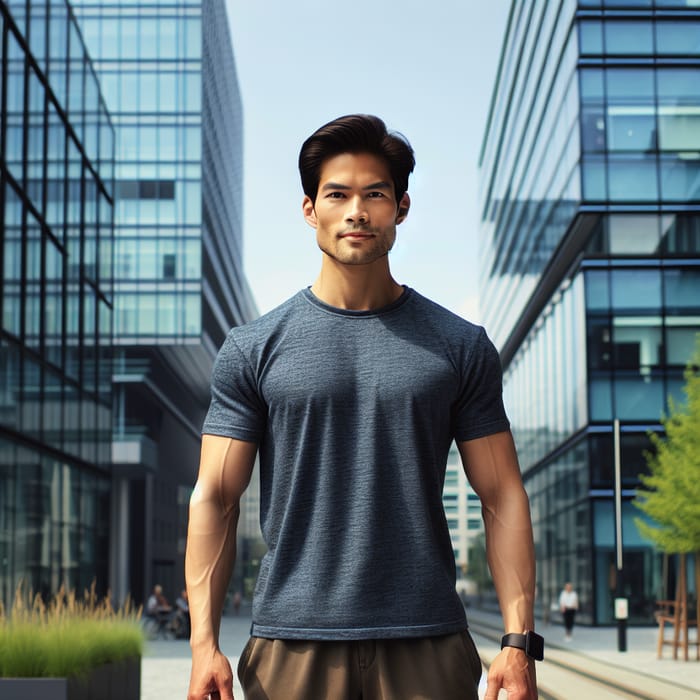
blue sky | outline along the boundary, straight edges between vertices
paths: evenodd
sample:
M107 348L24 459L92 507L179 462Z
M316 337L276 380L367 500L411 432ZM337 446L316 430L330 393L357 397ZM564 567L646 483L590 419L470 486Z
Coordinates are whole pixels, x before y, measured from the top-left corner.
M461 315L478 322L478 188L477 163L511 0L448 0L420 1L356 0L351 3L325 3L314 0L255 2L227 0L244 113L244 268L261 313L272 308L315 279L321 261L313 233L301 216L302 193L296 165L300 144L315 128L340 115L359 112L376 114L409 139L416 153L417 165L409 184L412 206L408 219L399 227L397 243L390 256L394 277Z

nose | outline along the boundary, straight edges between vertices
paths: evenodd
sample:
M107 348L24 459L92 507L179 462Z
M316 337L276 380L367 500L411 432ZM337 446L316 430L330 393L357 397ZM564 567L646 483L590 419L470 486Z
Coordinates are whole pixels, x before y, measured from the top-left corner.
M353 196L348 201L348 209L346 213L346 222L350 223L361 224L367 223L369 218L367 210L365 206L363 198L359 196Z

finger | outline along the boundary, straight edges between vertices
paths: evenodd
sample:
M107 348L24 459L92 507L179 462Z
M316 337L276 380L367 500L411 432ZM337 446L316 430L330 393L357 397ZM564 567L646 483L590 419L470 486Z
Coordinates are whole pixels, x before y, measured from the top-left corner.
M221 689L223 690L213 692L211 695L211 700L234 700L233 692L226 689Z
M486 692L484 696L484 700L498 700L498 695L499 689L497 685L492 683L487 683Z

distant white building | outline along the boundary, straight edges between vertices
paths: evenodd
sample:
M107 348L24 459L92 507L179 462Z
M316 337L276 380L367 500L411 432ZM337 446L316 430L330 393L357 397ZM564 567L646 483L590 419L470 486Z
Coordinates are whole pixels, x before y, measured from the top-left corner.
M456 562L458 578L468 577L468 551L473 537L483 530L483 525L480 500L469 484L465 475L459 453L454 442L449 451L443 494L443 500Z

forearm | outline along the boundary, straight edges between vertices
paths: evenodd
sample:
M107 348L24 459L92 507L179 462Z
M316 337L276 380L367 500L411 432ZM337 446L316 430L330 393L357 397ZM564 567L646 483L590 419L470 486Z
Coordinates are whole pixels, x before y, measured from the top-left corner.
M190 607L191 629L191 645L193 649L218 649L219 630L226 592L235 561L236 549L236 533L239 510L238 504L226 508L214 497L198 493L196 488L191 500L185 564L185 575Z
M484 508L484 516L488 562L498 597L506 632L521 632L534 629L534 614L533 610L535 587L535 571L534 548L528 499L524 489L515 489L499 500L494 508Z

